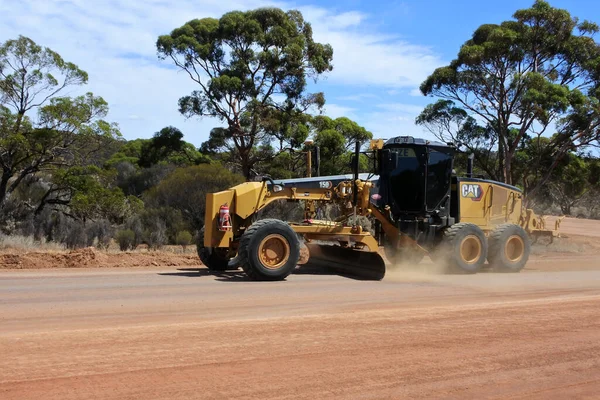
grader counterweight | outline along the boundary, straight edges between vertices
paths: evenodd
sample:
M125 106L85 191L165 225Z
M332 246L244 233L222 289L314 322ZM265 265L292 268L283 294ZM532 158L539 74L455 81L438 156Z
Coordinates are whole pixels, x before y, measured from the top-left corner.
M367 154L373 162L372 172L358 174L358 157L361 152L357 143L353 164L354 174L282 180L265 179L261 182L246 182L223 191L207 195L204 229L198 245L199 257L209 269L219 271L242 268L252 280L280 280L288 276L299 263L301 247L307 248L310 263L332 268L344 274L378 280L384 278L386 267L380 248L391 263L418 264L427 254L449 272L477 273L487 262L494 270L509 272L519 272L528 261L532 239L545 235L557 237L560 218L553 230L546 229L544 219L524 207L522 191L516 187L473 176L471 163L465 178L453 174L455 148L447 144L402 136L386 140L373 140ZM305 218L300 222L287 222L275 219L256 220L257 213L275 201L304 202ZM317 209L326 204L336 204L341 216L334 221L316 220ZM372 220L373 232L365 231L357 221L359 215Z

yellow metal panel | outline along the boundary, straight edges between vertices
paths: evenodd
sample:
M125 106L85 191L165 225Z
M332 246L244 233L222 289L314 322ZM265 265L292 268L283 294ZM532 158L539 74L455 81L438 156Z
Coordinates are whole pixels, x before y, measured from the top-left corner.
M235 191L235 213L242 218L245 219L252 215L257 209L266 195L267 191L266 183L258 182L245 182L230 189Z
M508 198L509 189L501 186L495 185L491 185L492 190L493 189L491 202L490 217L490 224L493 225L501 224L506 222L506 206Z
M369 150L371 150L382 149L384 145L384 140L382 139L371 139L370 142Z
M521 215L523 204L522 205L523 198L522 194L514 191L509 191L506 207L506 221L512 223L519 224L521 219Z
M219 208L226 203L230 208L230 213L236 207L233 203L234 197L234 192L230 190L220 192L212 193L207 194L206 200L205 219L204 246L207 247L229 247L229 241L233 236L232 231L224 232L218 230Z
M344 226L336 224L322 223L317 222L316 224L306 225L291 225L292 229L297 233L301 234L306 238L310 240L333 241L355 243L368 247L371 252L377 252L379 247L377 242L369 232L359 231L355 231L352 227Z
M458 190L460 213L460 221L472 223L477 225L483 228L489 226L490 212L493 193L489 183L476 181L461 180L458 185Z
M522 203L522 193L505 186L484 181L472 181L465 178L459 182L457 189L459 194L460 218L461 222L468 222L476 224L485 230L493 229L496 225L508 222L519 223Z

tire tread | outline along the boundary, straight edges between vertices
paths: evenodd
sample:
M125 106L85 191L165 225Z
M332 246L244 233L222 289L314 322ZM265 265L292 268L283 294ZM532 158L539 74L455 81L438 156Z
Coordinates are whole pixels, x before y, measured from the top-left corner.
M266 277L254 268L249 261L248 252L249 243L256 232L261 228L268 225L280 226L285 229L289 229L289 225L285 222L281 220L272 218L265 218L267 219L262 219L255 222L245 230L240 239L238 252L240 257L239 264L250 280L273 280L278 278L272 278Z

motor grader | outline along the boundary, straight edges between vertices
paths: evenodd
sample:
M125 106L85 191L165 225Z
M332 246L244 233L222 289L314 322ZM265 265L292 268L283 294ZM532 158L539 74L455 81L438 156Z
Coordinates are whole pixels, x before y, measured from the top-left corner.
M519 188L499 182L473 176L472 158L469 158L466 177L454 174L455 147L448 144L400 135L386 141L382 139L372 140L368 150L362 152L357 142L353 159L353 174L280 180L264 177L262 181L246 182L220 192L208 194L206 200L205 225L198 240L198 254L204 265L213 272L241 268L251 280L283 280L298 266L302 248L309 258L303 262L331 268L341 273L367 279L381 280L385 275L386 265L382 252L391 264L417 264L427 255L449 273L476 273L485 267L504 272L518 272L527 264L532 241L541 236L557 237L561 218L556 221L554 229L545 229L545 219L524 207L523 194ZM257 219L258 212L275 201L304 202L304 219L296 223L271 218ZM341 215L333 220L317 219L317 211L327 204L336 204ZM364 154L369 158L370 173L359 173L359 154ZM372 228L368 230L358 223L360 216L372 220Z

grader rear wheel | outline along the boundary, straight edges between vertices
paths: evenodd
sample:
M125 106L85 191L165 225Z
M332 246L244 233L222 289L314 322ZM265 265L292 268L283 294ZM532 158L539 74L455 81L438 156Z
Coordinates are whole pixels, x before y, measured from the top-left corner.
M490 245L488 259L491 267L498 272L520 272L524 267L529 259L531 244L529 238L523 228L515 224L503 224L496 227L490 235L489 240Z
M280 220L274 219L264 219L254 223L245 231L240 240L239 251L240 265L251 280L281 280L286 278L294 269L298 263L300 255L300 243L296 234L288 224Z
M441 243L436 250L436 260L445 266L447 272L460 273L476 273L481 269L486 260L488 249L487 241L484 232L476 225L469 223L459 223L450 227L445 231Z

